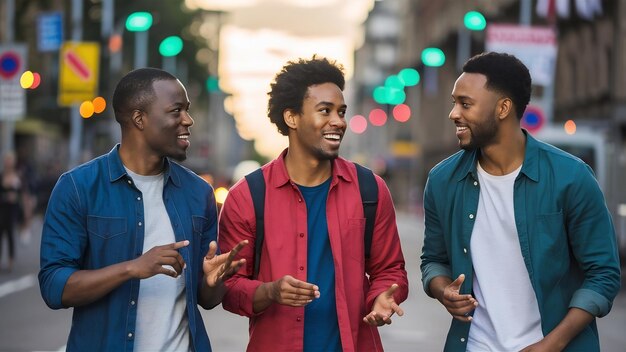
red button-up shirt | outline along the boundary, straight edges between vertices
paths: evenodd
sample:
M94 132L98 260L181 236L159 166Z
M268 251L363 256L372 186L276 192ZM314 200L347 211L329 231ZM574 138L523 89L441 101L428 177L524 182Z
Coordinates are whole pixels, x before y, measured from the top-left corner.
M265 236L261 257L258 280L252 280L256 226L254 209L248 185L244 178L232 187L221 211L219 223L219 245L222 252L230 251L238 242L246 239L250 242L239 254L246 259L246 266L226 282L228 290L223 300L223 307L227 310L250 318L248 351L302 351L304 338L304 308L273 304L259 314L253 313L253 299L255 291L262 282L275 281L288 274L302 281L307 281L307 214L306 205L297 185L290 180L284 161L286 150L276 159L262 167L266 185L265 208ZM343 351L382 351L382 344L376 327L372 327L363 322L362 318L370 312L375 298L396 282L399 286L393 296L398 304L406 299L408 292L408 281L396 223L395 212L390 193L384 181L376 175L379 197L371 248L371 258L366 262L364 256L364 234L365 222L356 172L354 164L338 157L332 164L332 179L327 200L327 217L329 237L335 265L335 286L337 315Z

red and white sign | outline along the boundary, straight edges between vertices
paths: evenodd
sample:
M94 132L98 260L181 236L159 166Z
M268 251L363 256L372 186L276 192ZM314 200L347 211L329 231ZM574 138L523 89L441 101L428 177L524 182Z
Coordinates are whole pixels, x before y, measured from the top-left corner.
M20 85L20 76L26 70L25 66L27 61L27 47L23 44L11 44L7 45L0 45L0 120L9 121L14 121L22 119L26 113L26 95L25 91Z
M533 84L546 86L553 83L557 52L557 40L556 33L552 27L536 26L526 26L510 24L490 24L487 26L486 41L485 46L487 51L508 53L514 55L524 63L528 68L531 74Z
M61 47L60 54L59 88L58 103L62 106L69 106L82 103L83 101L90 100L97 96L98 88L98 76L100 57L100 47L99 43L93 42L64 42Z

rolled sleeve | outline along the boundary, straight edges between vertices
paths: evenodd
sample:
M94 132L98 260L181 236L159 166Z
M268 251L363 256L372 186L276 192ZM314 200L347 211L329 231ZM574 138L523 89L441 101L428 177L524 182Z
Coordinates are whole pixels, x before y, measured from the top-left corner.
M432 262L422 266L422 277L423 287L425 292L428 296L433 297L433 295L431 294L429 286L432 279L438 276L443 276L452 278L452 272L449 266L444 264Z
M78 270L73 268L64 267L45 273L39 275L41 293L46 304L52 309L57 309L66 308L62 303L62 297L65 285L71 275Z
M607 299L602 295L592 290L588 289L578 289L574 294L570 302L569 307L572 308L578 308L586 311L593 315L593 316L602 317L609 313L612 305L612 301Z
M70 175L66 174L60 178L52 192L45 217L42 233L40 256L40 269L38 277L42 298L49 307L53 309L65 308L61 302L63 291L68 278L75 272L79 270L83 251L86 245L86 230L82 221L83 217L80 211L80 204L78 193Z

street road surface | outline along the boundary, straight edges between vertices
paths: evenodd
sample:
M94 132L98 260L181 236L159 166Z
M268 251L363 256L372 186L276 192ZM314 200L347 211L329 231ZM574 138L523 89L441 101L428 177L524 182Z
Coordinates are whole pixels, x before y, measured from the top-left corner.
M12 273L0 272L0 310L2 317L0 321L0 352L11 351L63 351L71 322L71 309L52 311L44 304L39 293L37 279L41 223L39 219L33 226L33 234L29 241L16 240L16 265ZM417 351L432 352L441 351L451 318L445 309L436 301L426 296L421 287L419 260L423 238L423 223L419 217L406 214L398 214L398 224L409 276L410 288L409 299L401 305L405 313L403 317L394 316L392 325L380 328L385 350L392 352ZM217 352L230 352L245 351L247 336L248 318L228 313L219 306L212 310L202 312L211 339L213 350ZM623 279L622 290L614 303L611 313L606 317L598 320L602 352L625 352L626 340L626 286ZM6 259L6 252L1 256Z

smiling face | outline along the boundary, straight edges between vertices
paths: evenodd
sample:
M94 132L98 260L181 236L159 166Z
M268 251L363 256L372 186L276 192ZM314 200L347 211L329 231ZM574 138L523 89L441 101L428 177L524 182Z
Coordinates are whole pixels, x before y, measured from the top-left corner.
M291 128L289 135L290 149L297 149L319 160L331 160L338 157L340 144L346 129L345 113L347 108L341 89L333 83L323 83L309 87L305 96L300 114L295 114L290 124Z
M455 123L456 129L456 135L459 141L459 147L466 150L471 150L488 146L497 143L499 130L500 122L496 113L499 102L502 97L497 92L491 91L486 88L487 79L485 75L474 73L464 73L456 80L452 93L453 107L448 117Z
M193 124L193 120L189 114L190 103L185 89L179 80L158 80L153 83L153 87L155 95L154 99L145 112L142 119L144 128L144 136L146 144L151 152L161 157L169 157L181 161L186 159L186 151L190 144L188 138L190 134L190 128Z

